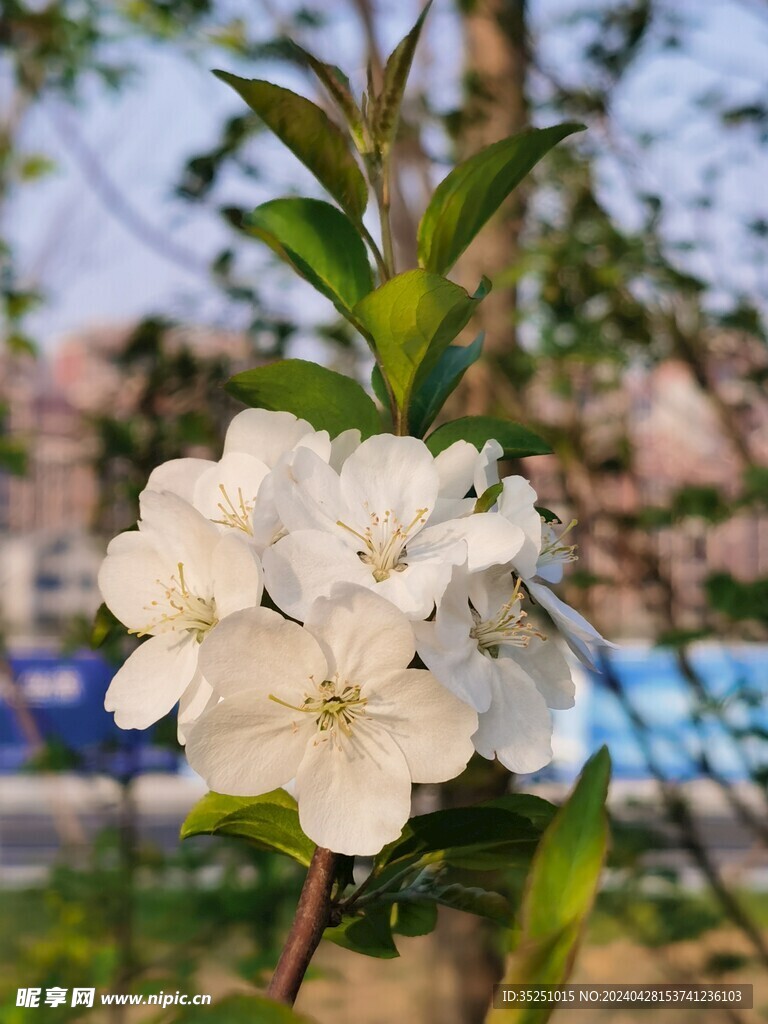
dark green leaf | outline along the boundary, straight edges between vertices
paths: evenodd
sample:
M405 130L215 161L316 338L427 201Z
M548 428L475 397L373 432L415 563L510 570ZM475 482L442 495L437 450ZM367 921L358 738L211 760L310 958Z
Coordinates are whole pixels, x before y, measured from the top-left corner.
M436 189L419 226L418 249L420 266L435 273L446 273L505 199L544 155L557 143L572 133L584 129L581 125L567 123L544 129L532 129L490 145L454 168Z
M407 936L417 936L429 934L433 931L437 923L437 902L432 901L428 902L402 902L394 904L392 915L392 931L396 934Z
M314 1024L314 1019L295 1012L291 1007L263 996L231 995L209 1006L184 1007L170 1019L170 1024L234 1024Z
M373 279L364 244L356 228L346 215L335 207L321 200L297 197L277 199L261 205L243 219L242 227L245 232L261 239L299 274L334 303L341 313L349 318L351 308L373 289Z
M502 446L504 451L503 458L519 458L535 455L550 454L553 449L542 439L523 425L510 421L506 421L484 416L470 416L451 421L439 427L427 437L425 442L434 456L459 440L467 440L480 450L488 439L496 439Z
M333 438L348 428L358 428L364 438L380 431L379 414L374 403L358 383L352 379L311 362L291 358L240 373L231 378L225 386L228 391L249 406L279 411L287 411L307 420L317 430L327 430Z
M286 854L304 866L308 867L316 846L300 829L296 801L282 789L256 797L235 797L210 792L194 806L182 825L180 835L182 839L201 834L222 834L246 839L259 848Z
M381 152L386 154L395 139L403 96L414 55L425 19L431 6L432 0L428 0L413 28L397 46L387 60L384 70L382 88L374 103L372 117L374 139Z
M509 812L517 814L530 820L536 827L543 829L548 826L558 811L557 806L546 800L533 794L517 793L511 793L484 802L479 806L486 807L497 807Z
M591 909L599 882L608 842L608 828L605 806L610 770L610 759L606 748L602 748L585 766L569 799L557 813L542 837L527 880L521 915L521 936L504 983L560 984L567 980L586 918ZM520 1010L496 1011L489 1018L494 1024L511 1021L515 1024L545 1024L552 1012L552 1008L530 1006Z
M373 392L385 408L389 408L389 397L387 393L386 384L378 364L373 367L371 378L371 384Z
M370 956L387 959L396 958L399 954L393 939L390 921L391 910L390 906L374 906L364 912L363 916L345 918L340 925L325 930L323 937L344 948Z
M461 287L439 276L414 269L398 275L365 297L354 309L354 313L374 343L400 409L408 409L412 391L429 375L450 343L468 322L479 300L473 298Z
M509 902L497 892L489 891L476 887L468 887L457 883L453 883L427 890L427 897L444 906L490 919L502 924L509 926L512 916L512 911Z
M496 503L503 490L503 483L499 482L489 487L478 497L473 510L474 513L482 513L491 510Z
M401 865L422 860L426 863L449 863L479 851L490 850L495 847L504 847L537 839L540 832L529 819L501 808L477 806L438 811L411 818L404 828L400 838L383 849L376 858L375 869L397 864Z
M343 134L321 109L307 99L287 89L262 80L247 80L223 71L214 71L215 75L235 89L273 132L308 168L355 222L360 223L367 204L368 191L364 178Z
M561 518L547 508L540 506L536 506L536 510L546 523L551 524L561 524L562 522Z
M0 470L11 475L21 476L25 474L27 466L27 450L21 442L5 437L0 437Z
M423 382L413 396L409 410L409 424L411 435L422 438L443 407L446 400L459 384L466 371L479 357L481 353L484 337L482 333L468 346L451 345L442 354L436 365Z

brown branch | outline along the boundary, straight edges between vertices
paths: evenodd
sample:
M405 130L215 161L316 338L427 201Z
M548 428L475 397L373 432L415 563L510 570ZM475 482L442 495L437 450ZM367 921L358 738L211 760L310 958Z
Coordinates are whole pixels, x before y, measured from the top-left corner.
M330 895L334 880L337 855L328 849L318 847L315 851L302 889L293 923L267 991L270 998L293 1005L311 959L329 922L331 909Z

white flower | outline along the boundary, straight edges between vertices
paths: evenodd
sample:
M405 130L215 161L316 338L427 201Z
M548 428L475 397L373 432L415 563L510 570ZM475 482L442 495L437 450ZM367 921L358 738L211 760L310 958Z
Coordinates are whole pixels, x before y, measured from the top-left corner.
M179 728L182 740L188 723L196 718L212 698L211 688L198 668L198 654L217 623L229 613L260 603L263 588L261 569L254 551L235 534L221 535L215 526L176 494L144 491L141 497L141 517L138 530L120 534L110 543L99 573L99 586L108 608L136 635L150 637L131 655L113 679L105 697L105 709L114 712L118 727L144 729L165 715L180 701Z
M282 526L276 512L269 476L277 465L299 447L309 448L326 462L341 465L344 459L360 442L359 430L346 431L332 441L326 431L317 431L307 422L287 412L276 412L259 409L247 409L234 417L227 431L222 458L218 461L190 458L172 460L157 467L150 476L147 488L156 491L168 491L181 496L224 532L236 531L247 537L259 553L282 534Z
M548 709L572 707L574 689L570 671L556 644L530 625L522 606L524 596L519 579L516 584L509 569L499 568L469 575L462 566L456 568L433 621L414 624L419 655L442 683L480 712L478 733L473 737L477 751L486 758L496 757L513 772L526 773L541 769L551 758L551 721Z
M547 612L570 648L587 667L597 669L591 648L600 647L616 649L617 645L607 640L578 612L558 597L545 585L535 580L526 580L525 585L532 599Z
M414 654L414 636L406 618L386 600L355 585L339 585L330 599L319 599L309 611L304 628L263 607L236 613L220 624L201 649L201 666L224 700L203 714L192 730L187 746L187 758L214 791L235 795L259 795L294 780L302 829L319 845L349 855L372 855L398 836L409 815L411 782L440 782L460 774L472 753L471 735L476 727L476 713L443 688L428 671L406 669Z
M379 435L367 439L347 458L338 475L311 451L297 450L289 468L275 478L276 506L289 534L264 553L266 585L271 597L287 614L302 620L314 599L328 595L335 582L347 581L365 586L385 597L413 619L428 617L449 581L452 566L469 558L471 569L483 568L499 560L509 561L524 542L523 532L496 513L432 523L441 484L434 460L424 444L415 438Z

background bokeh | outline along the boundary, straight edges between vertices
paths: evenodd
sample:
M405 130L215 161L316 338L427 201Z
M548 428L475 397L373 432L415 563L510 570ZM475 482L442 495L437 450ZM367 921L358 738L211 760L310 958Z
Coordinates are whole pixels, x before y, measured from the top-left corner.
M765 321L768 280L768 10L762 0L435 0L418 53L396 148L395 238L399 268L414 265L415 228L430 191L457 159L527 126L578 120L590 129L553 151L459 262L456 280L471 288L487 273L495 285L478 318L487 353L452 400L450 415L490 413L523 421L549 440L556 453L509 467L530 476L544 504L570 523L579 556L562 593L620 647L595 674L579 671L577 709L557 714L553 766L512 785L559 800L589 753L607 741L617 769L610 799L615 838L604 884L573 978L596 982L731 981L755 984L755 1011L710 1009L712 1024L760 1019L768 1014L768 516L768 357ZM285 37L346 68L359 90L419 14L420 3L356 0L303 5L286 0L0 0L0 630L4 651L0 679L0 1004L10 1024L47 1011L62 1020L140 1021L141 1011L15 1008L18 987L94 985L106 991L244 992L273 965L302 880L290 866L222 839L177 843L178 825L204 786L182 766L170 723L148 735L120 734L101 710L104 688L127 649L99 619L95 575L109 536L135 522L138 492L154 464L181 455L217 456L228 419L240 408L220 387L234 371L287 354L314 359L369 381L369 354L331 309L237 229L239 212L282 193L317 194L317 185L209 69L268 78L326 103ZM322 1022L480 1022L511 936L446 910L435 935L402 940L400 961L377 961L322 947L298 1005ZM457 803L504 790L507 776L475 764L449 797ZM602 1011L605 1021L631 1021L646 1011ZM677 1024L698 1020L698 1011L673 1011Z

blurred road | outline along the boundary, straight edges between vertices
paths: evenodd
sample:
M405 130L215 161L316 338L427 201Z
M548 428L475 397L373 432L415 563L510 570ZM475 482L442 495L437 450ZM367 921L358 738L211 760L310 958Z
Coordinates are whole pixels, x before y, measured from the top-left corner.
M121 813L121 788L114 780L103 777L89 778L72 774L0 776L0 888L23 886L43 881L50 866L67 850L69 857L80 858L94 836L105 827L118 825ZM726 877L768 891L768 851L734 815L722 790L708 782L689 782L680 786L696 815L699 836ZM131 785L141 839L170 852L177 847L179 826L194 803L207 791L203 781L192 775L149 774L140 777ZM650 824L663 835L668 846L662 842L644 856L648 864L664 864L682 871L682 882L695 889L701 882L699 873L682 847L674 829L663 822L654 783L618 780L611 788L610 811L619 820ZM760 792L739 784L738 797L765 820L765 806ZM551 784L525 788L557 802L566 795L567 785Z

